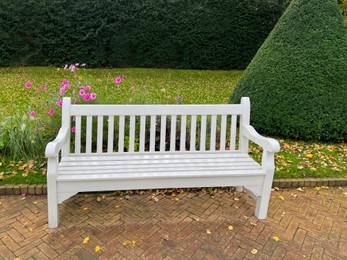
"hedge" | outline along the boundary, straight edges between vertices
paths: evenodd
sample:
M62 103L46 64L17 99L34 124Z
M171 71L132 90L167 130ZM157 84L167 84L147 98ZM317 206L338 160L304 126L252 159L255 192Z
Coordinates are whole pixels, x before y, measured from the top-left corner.
M241 96L249 96L251 100L252 110L251 122L262 134L307 140L330 141L336 141L347 140L347 35L340 9L336 0L294 0L280 19L245 71L230 98L230 103L239 103Z
M92 67L161 67L193 69L244 69L250 61L288 5L289 0L227 0L223 1L211 0L135 0L106 0L102 1L86 0L69 1L65 0L1 0L0 5L0 66L37 65L61 65L67 63L83 62Z

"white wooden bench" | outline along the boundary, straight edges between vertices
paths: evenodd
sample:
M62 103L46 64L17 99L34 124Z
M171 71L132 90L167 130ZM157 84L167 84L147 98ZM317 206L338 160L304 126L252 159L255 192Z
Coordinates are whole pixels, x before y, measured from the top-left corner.
M63 98L62 125L55 140L49 143L46 148L46 156L48 160L47 182L48 194L48 224L50 228L57 228L59 221L58 205L78 192L151 189L208 187L220 187L235 186L240 190L243 186L250 191L256 201L255 216L259 219L266 219L274 171L274 153L279 151L280 147L276 140L260 136L250 124L250 98L242 98L241 104L207 105L72 105L70 98ZM249 139L263 148L262 161L260 165L248 155Z

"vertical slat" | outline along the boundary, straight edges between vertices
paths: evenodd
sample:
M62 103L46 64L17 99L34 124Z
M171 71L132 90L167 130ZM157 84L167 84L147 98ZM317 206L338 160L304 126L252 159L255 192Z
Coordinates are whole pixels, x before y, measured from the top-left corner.
M217 117L216 115L212 115L211 122L211 128L210 145L210 151L215 151L216 143L216 131Z
M81 152L81 116L76 116L75 127L75 152L76 154L80 154Z
M166 120L167 122L166 117L167 119L166 115L162 115L164 116L161 116L161 122L160 139L160 152L164 152L165 151L166 135Z
M237 115L232 115L231 118L232 118L231 122L231 126L229 127L231 127L230 140L230 150L233 151L235 150L236 138L236 131L237 119Z
M129 132L130 130L129 137L129 152L134 152L134 148L135 134L135 130L136 126L135 121L135 116L130 116L130 127Z
M206 145L206 119L207 119L206 115L202 115L201 118L201 124L200 141L200 151L205 151Z
M181 118L181 125L180 142L180 151L185 151L186 137L186 125L187 119L186 115L182 115Z
M125 116L119 116L119 131L118 148L118 152L124 152L124 136L125 120Z
M91 153L92 143L92 120L93 120L92 116L87 116L86 133L86 153Z
M226 141L226 124L227 120L225 119L227 119L226 115L222 115L221 120L221 129L220 146L220 151L225 151Z
M150 127L150 152L154 152L155 150L155 141L156 125L156 116L154 115L151 116Z
M103 143L103 116L98 116L97 127L97 153L102 153Z
M112 153L113 151L114 135L114 116L109 116L108 119L108 142L107 151L108 153Z
M191 123L190 140L190 151L195 151L196 139L196 117L197 116L193 115L191 117Z
M140 145L139 150L140 152L144 152L145 150L145 134L146 120L146 116L144 115L143 114L140 118Z
M170 151L175 151L176 145L176 119L177 119L176 115L172 115L171 118L171 123L170 140Z

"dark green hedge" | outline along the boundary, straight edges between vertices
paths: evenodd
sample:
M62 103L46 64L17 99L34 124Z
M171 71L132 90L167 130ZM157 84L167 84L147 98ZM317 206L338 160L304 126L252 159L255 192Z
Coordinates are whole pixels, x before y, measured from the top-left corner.
M24 0L1 0L0 5L0 66L33 65L61 65L65 63L85 62L91 67L107 66L112 67L160 67L206 69L242 69L246 67L287 6L290 0L191 0L106 0L102 1L88 0Z
M347 140L347 35L339 7L336 0L294 0L288 8L255 56L237 85L231 97L231 103L239 103L241 96L249 96L251 100L252 111L251 122L263 134L308 140L336 141Z

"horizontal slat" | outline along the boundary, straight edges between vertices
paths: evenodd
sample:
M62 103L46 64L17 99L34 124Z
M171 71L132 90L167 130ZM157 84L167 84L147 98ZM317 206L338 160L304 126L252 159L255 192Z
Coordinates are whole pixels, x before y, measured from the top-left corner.
M242 106L237 104L227 104L219 105L221 104L211 105L94 105L79 104L77 105L71 105L70 112L71 116L80 115L146 115L211 115L234 114L242 114Z

